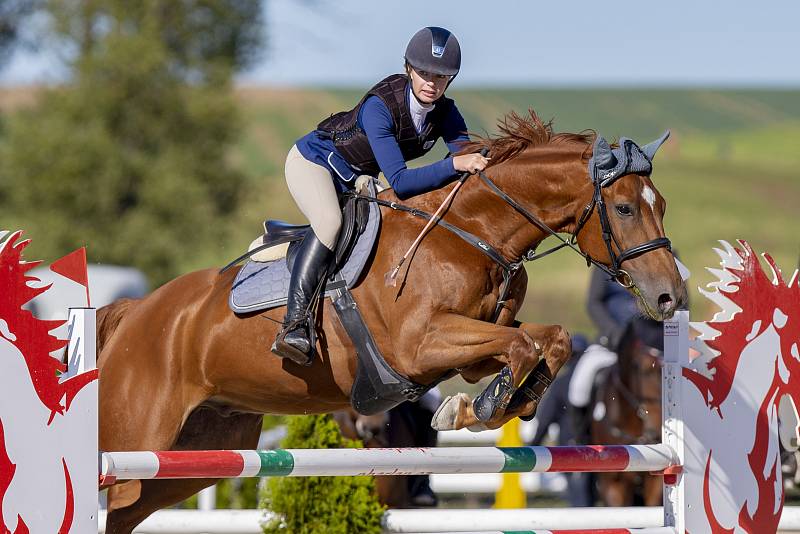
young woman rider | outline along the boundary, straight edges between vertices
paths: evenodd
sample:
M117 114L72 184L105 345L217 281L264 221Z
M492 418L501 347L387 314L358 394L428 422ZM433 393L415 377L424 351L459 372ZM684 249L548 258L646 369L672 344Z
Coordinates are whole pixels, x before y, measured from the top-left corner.
M271 351L305 366L312 362L314 349L309 338L309 302L332 257L341 225L341 214L337 193L352 189L359 174L375 176L382 171L400 199L404 199L443 187L465 171L476 172L484 169L488 160L479 153L450 157L421 168L409 169L405 163L428 153L439 137L443 138L452 154L458 151L460 142L467 140L467 127L453 100L443 95L460 68L461 56L459 43L452 33L440 27L426 27L417 32L408 43L405 54L405 74L392 75L378 82L352 110L338 113L320 123L316 130L299 139L289 152L285 166L285 174L288 187L299 208L309 220L312 230L304 240L294 262L283 329L278 335Z

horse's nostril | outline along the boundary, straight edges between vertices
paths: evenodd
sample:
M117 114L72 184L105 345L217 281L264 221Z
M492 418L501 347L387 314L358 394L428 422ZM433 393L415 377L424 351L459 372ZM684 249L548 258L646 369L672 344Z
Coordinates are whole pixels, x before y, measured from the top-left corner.
M670 309L673 303L673 299L670 295L666 293L662 293L658 299L658 307L662 312Z

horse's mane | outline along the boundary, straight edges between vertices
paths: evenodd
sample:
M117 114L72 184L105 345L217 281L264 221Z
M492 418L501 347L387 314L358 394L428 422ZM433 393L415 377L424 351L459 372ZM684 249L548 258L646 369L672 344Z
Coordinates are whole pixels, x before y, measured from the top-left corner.
M590 146L597 134L590 129L579 133L554 133L551 120L546 122L542 121L533 109L528 109L528 116L521 116L515 112L511 112L498 122L497 126L501 134L495 137L471 134L473 139L462 144L459 154L473 153L485 148L489 149L491 160L490 165L495 165L512 158L527 148L558 142L568 142L573 141Z

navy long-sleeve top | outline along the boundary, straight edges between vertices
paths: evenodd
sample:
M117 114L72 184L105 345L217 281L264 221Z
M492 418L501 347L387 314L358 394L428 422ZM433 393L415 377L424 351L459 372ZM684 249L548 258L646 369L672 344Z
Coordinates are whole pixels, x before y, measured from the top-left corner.
M376 159L378 165L399 198L403 199L437 189L452 181L457 176L451 156L421 168L408 169L394 134L394 122L389 109L378 96L369 96L361 107L358 117L358 126L365 132ZM350 189L354 186L354 180L360 173L349 165L336 149L332 140L320 137L317 131L312 131L297 141L298 150L306 159L327 168L335 178L334 183L340 192ZM468 140L466 123L454 104L449 114L445 117L442 127L442 136L451 153L457 152L460 147L459 143ZM410 88L406 98L411 98Z

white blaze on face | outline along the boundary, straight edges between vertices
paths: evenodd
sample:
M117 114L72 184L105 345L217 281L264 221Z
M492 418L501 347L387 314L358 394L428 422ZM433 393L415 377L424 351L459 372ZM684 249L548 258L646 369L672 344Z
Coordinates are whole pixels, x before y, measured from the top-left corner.
M649 204L652 210L654 210L654 206L656 198L654 191L648 186L644 186L642 192L642 196L645 201Z

